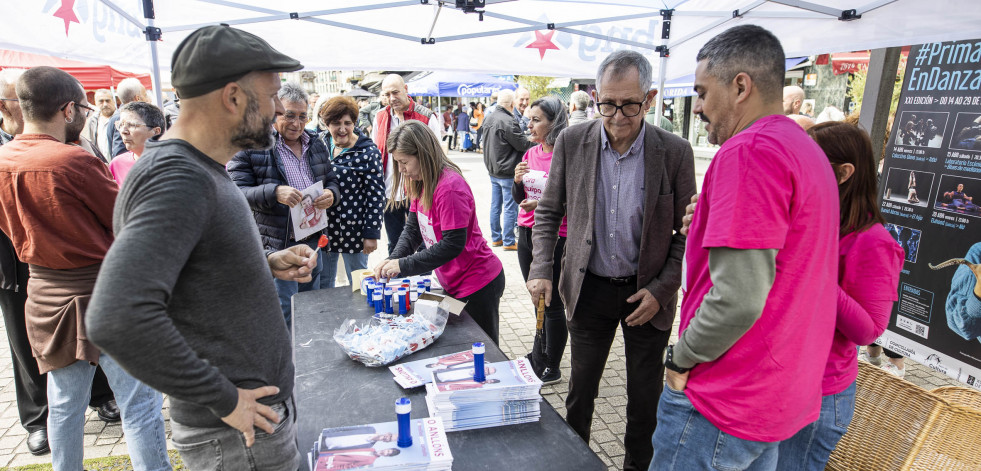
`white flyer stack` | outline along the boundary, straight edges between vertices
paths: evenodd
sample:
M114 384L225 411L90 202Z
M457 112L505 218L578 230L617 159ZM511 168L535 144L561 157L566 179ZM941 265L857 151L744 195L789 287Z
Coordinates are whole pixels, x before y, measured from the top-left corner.
M516 360L485 364L485 381L477 382L473 380L474 369L472 364L459 368L434 371L432 382L427 384L427 404L431 417L441 418L448 432L531 422L540 420L541 381L534 373L528 361L522 358Z
M442 421L438 417L411 420L412 445L407 447L398 447L398 422L391 422L325 429L307 456L311 471L328 471L357 468L379 470L450 471L453 462Z

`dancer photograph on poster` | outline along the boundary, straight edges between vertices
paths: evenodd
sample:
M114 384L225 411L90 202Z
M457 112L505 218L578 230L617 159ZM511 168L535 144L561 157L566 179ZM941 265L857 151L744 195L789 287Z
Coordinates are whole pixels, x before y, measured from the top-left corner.
M949 113L943 112L912 111L914 112L902 112L900 120L900 126L896 134L894 143L898 146L911 146L937 148L941 148Z
M952 149L975 151L981 151L981 114L977 113L958 113L955 121L953 137L949 146Z
M932 191L935 173L895 167L888 169L883 190L883 199L892 202L906 204L924 208L928 207L928 199Z
M884 225L888 232L897 242L905 252L905 261L912 263L916 263L919 249L921 236L922 232L920 230L890 223Z
M951 288L945 304L948 327L955 333L966 340L981 340L981 242L973 245L968 251L964 258L951 259L936 265L930 264L930 269L939 270L953 266L958 266L951 280Z
M981 217L981 208L973 202L974 195L976 195L981 188L981 180L960 176L943 174L940 179L938 196L934 205L934 209L977 217Z
M379 433L374 426L358 426L338 428L323 432L321 436L321 441L320 448L321 452L327 452L341 450L364 448L372 448L379 442L394 442L396 434L392 432Z

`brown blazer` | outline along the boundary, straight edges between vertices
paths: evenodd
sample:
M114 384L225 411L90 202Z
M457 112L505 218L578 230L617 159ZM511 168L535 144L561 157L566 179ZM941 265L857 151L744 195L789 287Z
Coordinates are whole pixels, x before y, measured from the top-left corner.
M596 177L601 147L602 120L598 119L568 128L559 135L555 146L545 192L536 209L532 240L534 249L528 279L551 279L554 250L562 217L567 216L567 238L558 292L567 308L567 318L573 317L592 251L592 240L594 236ZM663 330L671 330L677 307L677 294L681 284L682 264L686 238L679 233L686 207L696 192L693 151L689 143L683 139L645 122L646 128L644 146L645 187L646 193L643 222L643 234L639 253L637 289L646 288L657 300L662 308L650 321L654 327Z

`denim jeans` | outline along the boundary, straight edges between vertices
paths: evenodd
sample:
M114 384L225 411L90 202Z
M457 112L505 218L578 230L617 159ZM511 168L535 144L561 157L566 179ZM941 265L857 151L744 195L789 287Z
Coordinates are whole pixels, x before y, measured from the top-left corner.
M320 276L320 288L322 289L335 287L336 276L337 274L338 258L343 258L346 273L349 283L353 284L351 273L353 271L367 268L368 255L362 252L354 253L344 253L326 252L321 254L323 258L323 264Z
M657 414L657 426L653 435L654 454L649 471L675 470L679 471L702 470L740 471L745 470L777 470L779 442L760 442L741 439L728 434L718 429L697 411L684 393L676 391L665 385L659 403Z
M514 201L511 192L513 178L500 178L490 177L492 198L490 214L490 223L492 242L503 241L503 245L508 246L516 245L515 230L518 211L518 203ZM503 205L503 216L502 213L502 203Z
M280 418L280 422L275 424L270 421L274 428L274 432L269 434L256 427L255 432L255 442L251 448L246 447L244 437L238 430L224 425L212 428L190 427L171 421L172 440L187 468L193 470L243 470L294 471L299 468L300 456L296 442L295 408L291 400L271 406Z
M164 422L161 410L162 404L162 395L129 375L108 355L100 354L99 362L109 381L121 413L122 426L135 470L170 470L171 466L167 455ZM91 391L91 385L96 367L85 361L77 361L68 366L47 373L47 388L49 413L47 428L54 470L81 470L83 466L83 444L85 413Z
M839 441L845 433L853 417L855 405L856 383L854 382L841 393L824 396L822 400L820 417L817 421L806 426L791 438L780 443L778 469L782 471L824 470L831 454Z
M320 288L320 275L323 265L322 254L319 255L316 267L313 272L312 281L301 283L283 280L273 277L286 324L289 329L291 329L291 297L299 292L315 290ZM318 238L313 236L310 240L303 242L299 242L306 244L315 250ZM298 244L295 243L290 246Z

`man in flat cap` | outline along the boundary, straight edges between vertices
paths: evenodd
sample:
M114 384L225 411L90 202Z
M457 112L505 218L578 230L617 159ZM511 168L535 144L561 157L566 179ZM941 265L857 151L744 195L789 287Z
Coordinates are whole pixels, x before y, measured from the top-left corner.
M295 410L291 400L294 372L290 338L269 272L281 279L306 282L316 265L316 254L304 243L279 252L264 251L249 205L224 168L239 150L268 148L272 144L271 123L284 110L277 96L281 84L277 72L301 70L301 63L277 51L258 36L225 26L209 26L193 32L177 47L172 60L172 81L182 102L181 118L159 140L147 142L145 152L130 172L119 194L113 218L116 240L104 260L86 322L91 339L137 378L171 397L172 439L188 469L233 469L296 470L300 458L295 441Z

